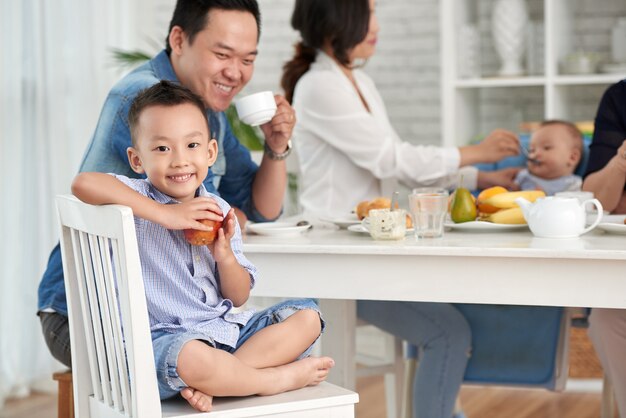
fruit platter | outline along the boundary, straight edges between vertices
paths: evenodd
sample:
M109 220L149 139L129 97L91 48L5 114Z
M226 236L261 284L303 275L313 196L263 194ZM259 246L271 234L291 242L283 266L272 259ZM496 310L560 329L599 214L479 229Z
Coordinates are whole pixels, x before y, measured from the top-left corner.
M455 229L508 229L523 228L527 225L522 210L514 200L521 197L531 202L546 196L542 190L510 191L500 186L495 186L482 191L476 198L466 188L458 188L451 194L449 204L449 218L451 222L447 222L446 226Z

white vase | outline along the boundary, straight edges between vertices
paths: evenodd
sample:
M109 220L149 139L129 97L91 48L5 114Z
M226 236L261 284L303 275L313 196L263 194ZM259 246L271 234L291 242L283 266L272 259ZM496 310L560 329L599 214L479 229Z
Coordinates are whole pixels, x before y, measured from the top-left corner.
M500 76L515 76L523 74L522 59L524 53L526 25L528 21L528 13L525 0L496 0L492 15L492 34L495 48L501 61L502 65L499 72Z
M622 17L623 18L619 18L616 24L612 29L612 46L611 44L612 59L614 63L626 63L626 18Z

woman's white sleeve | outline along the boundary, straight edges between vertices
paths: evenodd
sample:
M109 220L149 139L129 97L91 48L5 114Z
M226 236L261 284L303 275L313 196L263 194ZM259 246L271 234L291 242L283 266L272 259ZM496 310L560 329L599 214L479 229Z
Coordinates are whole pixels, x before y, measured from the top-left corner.
M356 165L371 172L378 179L395 178L410 187L429 186L454 186L458 181L460 154L458 148L414 145L400 139L385 117L385 124L379 121L367 111L357 95L340 85L335 85L331 82L322 82L318 79L316 83L308 83L299 93L302 100L298 109L298 119L303 128L310 131L346 156ZM378 106L384 106L381 100ZM472 177L468 175L467 182Z

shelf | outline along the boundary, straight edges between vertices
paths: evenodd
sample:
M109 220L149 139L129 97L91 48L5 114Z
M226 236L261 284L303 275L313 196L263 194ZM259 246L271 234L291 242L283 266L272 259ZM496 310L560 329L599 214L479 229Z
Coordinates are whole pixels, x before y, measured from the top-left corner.
M549 84L553 84L557 86L580 85L592 85L597 84L604 85L614 83L626 77L626 74L610 73L605 74L573 75L563 75L557 76L551 79L546 77L516 77L514 78L500 77L465 79L457 80L454 85L458 89L484 88L497 87L514 87L535 86L540 87Z
M607 73L605 74L574 75L565 75L557 76L554 81L554 84L562 86L571 85L587 85L598 84L602 85L614 83L626 77L626 74L612 73Z
M495 87L538 86L543 86L546 81L545 77L494 77L490 78L485 78L467 79L457 80L455 84L455 88L478 88Z
M620 0L524 0L530 23L525 32L526 49L521 62L525 75L513 77L497 76L501 66L501 59L496 51L492 28L493 13L497 0L440 0L440 20L441 52L440 56L442 111L442 145L457 146L466 144L479 135L497 128L517 130L521 122L531 120L559 119L576 121L593 119L602 96L607 87L626 77L626 71L577 75L560 73L562 64L567 58L578 51L586 51L609 57L611 50L611 31L620 17L626 16L626 1Z

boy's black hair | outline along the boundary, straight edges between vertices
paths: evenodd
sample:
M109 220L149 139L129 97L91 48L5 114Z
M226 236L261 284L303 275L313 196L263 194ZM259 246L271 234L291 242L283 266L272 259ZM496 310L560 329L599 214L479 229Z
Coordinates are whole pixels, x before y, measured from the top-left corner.
M207 128L209 128L209 123L204 104L201 98L185 87L169 81L163 80L146 89L140 91L130 106L128 117L128 122L130 130L132 146L136 148L136 131L141 113L147 108L151 106L174 106L188 103L197 107L203 116L207 124Z
M165 40L165 47L168 54L172 51L169 42L169 34L174 26L180 26L187 36L190 44L192 44L196 35L205 28L208 23L209 12L213 9L230 10L248 12L254 16L257 26L257 43L260 38L261 28L261 17L259 7L256 0L178 0L175 7L168 31L168 35Z

